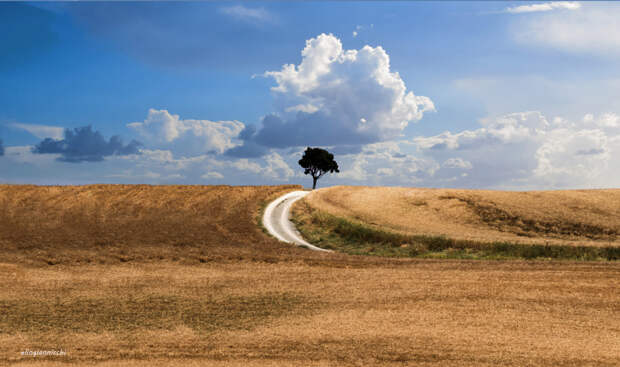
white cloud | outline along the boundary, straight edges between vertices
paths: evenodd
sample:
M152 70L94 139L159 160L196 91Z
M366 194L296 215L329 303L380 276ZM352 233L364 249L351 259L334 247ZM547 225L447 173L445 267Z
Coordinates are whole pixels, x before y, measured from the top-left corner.
M166 110L149 109L147 118L142 122L130 122L127 126L137 132L152 145L159 147L174 148L175 153L194 155L212 151L221 153L238 145L234 140L245 126L241 121L217 121L186 119L180 119L179 115L171 114Z
M223 164L206 154L188 157L183 156L179 157L175 157L172 151L168 150L152 149L141 149L140 155L131 155L119 158L122 159L135 162L137 167L155 167L168 171L180 171L188 169L199 164L207 164L215 166Z
M206 154L188 157L178 156L173 151L157 149L142 149L140 154L121 156L112 156L104 161L97 163L96 169L85 169L84 164L76 164L57 161L58 154L48 154L44 155L32 153L32 146L10 146L5 148L5 155L0 158L0 171L7 173L0 178L0 182L47 184L133 183L170 184L191 184L202 183L206 180L222 180L231 185L270 184L280 184L284 182L292 182L293 177L301 177L301 171L297 172L290 167L291 161L296 161L300 157L289 157L285 158L275 151L262 158L253 160L243 159L233 160Z
M383 176L393 176L394 174L394 170L391 168L389 168L383 167L376 170L377 174Z
M222 13L243 21L256 23L275 22L275 17L269 12L263 8L251 8L241 5L234 5L236 6L225 7L220 9Z
M239 159L231 163L231 166L238 170L250 173L279 181L286 180L295 176L295 172L290 167L278 153L273 151L264 157L265 165L262 165L255 161L246 159L245 158Z
M224 177L221 173L214 171L210 171L212 172L208 172L202 175L201 178L206 179L223 179Z
M598 127L605 128L616 128L620 127L620 116L614 113L605 113L600 115L596 120L593 114L586 114L583 119L584 124L590 124Z
M620 16L620 6L616 3L594 3L585 5L579 11L558 13L552 12L519 19L513 24L511 30L514 38L518 43L549 47L572 53L595 53L602 56L612 56L617 57L620 53L620 28L617 23Z
M338 145L359 145L392 139L400 135L410 122L418 122L426 111L435 111L431 98L415 95L407 89L399 74L391 70L389 56L383 48L366 46L359 50L344 50L340 40L332 34L322 34L306 41L306 45L302 52L302 60L299 65L285 64L280 71L266 71L263 76L273 77L277 84L272 88L278 111L263 120L262 127L249 140L263 146L280 148L297 146Z
M237 169L243 171L247 171L256 174L261 172L262 171L262 167L257 163L244 158L243 159L239 159L236 161L232 163L232 166Z
M493 120L482 121L487 126L474 130L466 130L454 134L448 131L438 135L430 137L418 137L413 140L421 149L438 151L447 149L454 150L465 150L493 144L507 144L524 142L534 136L538 136L539 132L543 131L549 124L543 115L539 112L529 112L515 113L499 117Z
M589 113L580 121L573 122L560 118L555 118L550 122L538 111L529 112L515 113L482 121L483 127L473 130L465 130L457 133L447 132L432 137L418 137L413 140L422 156L438 161L444 161L442 167L467 169L471 172L465 177L457 178L454 185L504 188L559 188L605 186L620 185L620 165L611 158L620 155L620 129L618 129L618 114L606 113L595 116ZM457 153L460 158L452 158Z
M356 156L352 163L348 168L343 170L337 174L339 179L348 179L356 181L366 181L368 178L368 173L366 170L366 166L368 165L368 161L362 154Z
M357 37L358 33L357 31L353 31L352 34L353 37Z
M60 127L43 125L33 124L13 123L9 126L16 128L24 130L37 137L41 139L50 138L58 140L63 138L64 128Z
M279 180L286 180L296 175L295 173L278 153L272 152L265 157L267 164L263 174L267 177Z
M560 178L568 181L576 179L589 181L605 173L611 157L610 148L608 144L609 138L604 131L597 129L590 130L583 129L577 130L561 128L549 132L548 136L537 151L535 156L538 161L538 165L534 172L537 176L547 179Z
M448 158L442 165L442 167L449 168L468 169L472 169L472 165L471 162L464 160L461 158Z
M326 175L319 185L347 184L485 188L507 189L591 188L620 186L620 160L613 158L620 156L620 116L615 113L586 114L580 119L572 120L559 117L548 118L537 110L504 115L494 118L481 119L479 128L460 131L449 131L433 136L418 137L410 140L393 140L360 146L358 150L345 151L335 156L342 173ZM273 184L285 182L309 184L309 180L295 164L301 154L298 149L273 150L259 159L232 159L210 154L184 156L170 149L141 149L140 154L116 156L99 163L96 173L83 169L83 166L56 161L54 156L32 154L30 146L18 147L6 147L6 154L0 161L0 170L11 173L3 182L63 183L121 182L126 183L192 183L225 179L227 184Z
M403 152L402 145L409 146L409 141L392 141L379 143L370 144L363 147L361 152L338 157L338 162L341 169L341 173L328 176L326 180L333 183L345 184L352 181L356 183L383 185L409 185L416 184L424 180L430 184L434 176L441 167L432 159L417 156Z
M339 39L332 35L322 34L315 38L308 40L302 54L302 63L297 66L290 64L284 65L281 71L266 72L265 75L273 77L278 85L272 89L285 105L291 101L299 101L293 105L303 105L310 104L317 107L326 114L333 117L336 123L343 125L349 125L351 121L359 121L363 117L368 123L348 126L353 131L359 133L371 133L380 141L397 135L412 121L420 121L424 112L434 110L434 105L428 97L416 96L411 91L407 92L405 84L398 73L390 70L389 55L380 47L365 46L360 50L344 50Z
M563 9L574 10L578 9L582 6L579 2L561 1L556 1L552 2L540 3L510 7L505 9L506 12L516 14L520 13L543 12L559 9Z
M311 114L317 112L320 108L309 103L307 104L301 104L289 107L288 107L284 110L287 112L303 112Z
M9 147L5 147L5 153L4 157L9 161L14 163L23 164L41 167L53 164L60 155L61 154L47 154L43 155L39 154L34 154L32 151L32 146L11 146ZM10 172L10 170L6 170L2 172Z

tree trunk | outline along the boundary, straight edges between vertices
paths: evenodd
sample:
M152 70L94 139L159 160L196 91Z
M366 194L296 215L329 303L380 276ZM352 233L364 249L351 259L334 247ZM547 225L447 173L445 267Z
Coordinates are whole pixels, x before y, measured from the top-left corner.
M316 183L318 179L318 177L314 177L313 175L313 185L312 189L314 190L316 187Z

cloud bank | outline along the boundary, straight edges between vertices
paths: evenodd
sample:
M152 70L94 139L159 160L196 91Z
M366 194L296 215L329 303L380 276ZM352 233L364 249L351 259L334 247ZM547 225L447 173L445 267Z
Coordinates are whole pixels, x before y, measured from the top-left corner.
M607 185L612 182L620 183L620 176L616 173L620 167L611 157L620 155L620 117L612 113L602 114L595 118L591 113L587 115L580 121L572 122L559 118L554 118L551 122L539 111L508 114L491 120L483 121L483 127L473 130L465 130L457 133L445 132L435 136L414 138L413 141L423 156L438 161L445 161L443 166L468 170L467 174L468 178L460 181L474 180L483 186L494 187L542 187L581 187L585 185Z
M399 74L390 70L389 56L382 47L365 46L359 50L344 50L341 41L331 34L322 34L307 41L302 53L302 60L299 65L285 64L280 71L266 71L263 76L274 78L276 85L272 89L278 111L265 117L259 130L247 127L242 137L244 145L229 152L232 156L255 156L265 154L265 150L259 148L281 148L303 146L363 145L392 139L400 135L410 122L420 121L426 111L434 111L434 105L430 98L416 95L407 89Z
M32 152L38 154L60 154L59 160L65 162L77 163L82 162L96 162L103 161L104 157L116 155L123 156L121 155L139 154L139 148L142 144L137 141L133 140L125 146L119 136L112 136L108 141L103 137L101 133L92 130L92 126L85 126L73 130L67 129L64 132L64 139L59 140L50 138L45 139L32 148Z
M538 110L508 114L483 120L480 128L455 132L448 131L432 136L419 136L412 139L388 141L363 146L360 152L337 156L341 174L326 177L325 185L344 184L389 185L435 187L485 188L514 190L535 189L595 188L620 186L620 161L613 159L620 155L620 116L614 113L589 114L574 122L557 117L549 119Z

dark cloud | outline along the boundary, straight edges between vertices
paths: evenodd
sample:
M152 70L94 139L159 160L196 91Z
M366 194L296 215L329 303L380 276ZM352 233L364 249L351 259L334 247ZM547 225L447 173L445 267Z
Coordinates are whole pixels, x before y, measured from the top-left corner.
M268 149L267 148L256 143L253 139L256 132L256 127L253 125L246 125L239 135L238 138L242 140L243 144L235 147L228 150L224 153L227 156L235 158L255 158L260 157L268 153Z
M379 141L374 135L361 132L354 132L353 122L349 125L337 122L322 112L312 113L298 112L295 119L286 122L278 116L271 114L266 116L262 122L262 128L258 130L252 125L248 125L240 134L239 138L243 141L243 145L228 150L225 154L229 156L250 158L265 155L272 148L280 149L284 148L314 146L330 146L341 154L354 154L360 152L362 145Z
M3 142L0 138L0 156L3 156L5 151L4 148Z
M99 131L93 131L91 125L73 129L66 129L64 132L64 139L58 140L47 138L42 141L33 148L33 153L42 154L61 154L60 161L76 163L81 162L95 162L102 161L106 156L119 155L139 154L139 148L142 144L140 142L133 140L125 146L119 136L113 136L107 141Z
M255 143L251 141L248 141L241 145L230 149L225 152L226 156L237 158L257 158L265 155L268 153L268 149Z
M263 120L263 127L253 136L253 140L262 145L273 148L283 148L295 146L326 146L349 145L360 145L372 143L379 141L379 139L371 134L366 134L356 131L356 122L351 121L347 124L340 121L336 121L325 113L320 112L312 113L298 112L295 119L290 121L285 121L275 115L268 115Z

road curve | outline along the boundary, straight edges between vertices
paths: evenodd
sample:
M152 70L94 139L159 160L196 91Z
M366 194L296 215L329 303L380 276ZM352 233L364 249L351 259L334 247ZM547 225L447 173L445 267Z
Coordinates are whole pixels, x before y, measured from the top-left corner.
M310 244L303 239L289 218L290 216L290 209L293 203L307 195L309 191L292 191L276 199L267 206L263 214L262 223L269 233L281 241L308 248L312 250L319 251L331 252L331 250L323 249Z

